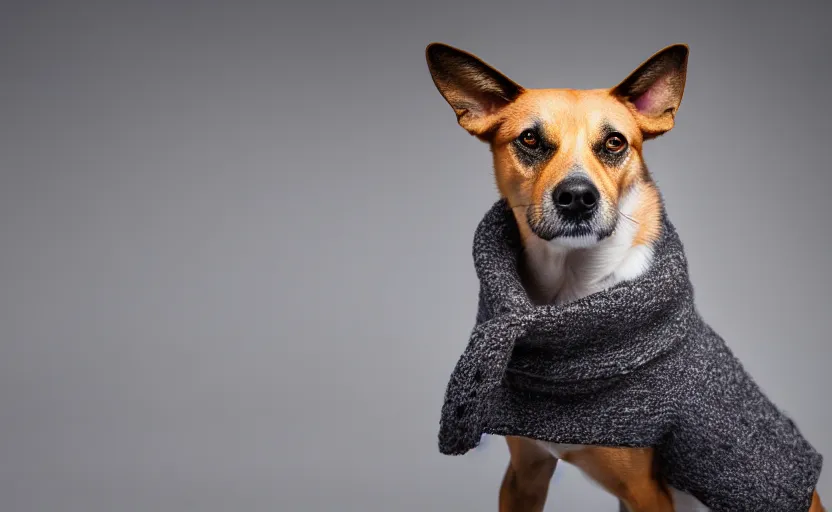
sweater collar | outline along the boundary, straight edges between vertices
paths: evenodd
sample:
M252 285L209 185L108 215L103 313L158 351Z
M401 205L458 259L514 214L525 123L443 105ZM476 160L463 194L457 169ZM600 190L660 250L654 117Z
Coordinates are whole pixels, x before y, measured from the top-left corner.
M547 376L548 380L565 381L605 378L629 372L671 349L679 337L667 336L665 328L658 337L656 327L669 321L681 321L680 311L688 312L693 309L693 293L682 243L662 207L662 233L653 246L654 254L650 268L638 277L563 305L533 305L523 287L518 269L522 250L520 236L515 219L505 200L501 199L494 204L476 228L473 251L475 268L480 284L480 300L488 314L481 318L475 330L491 331L500 326L499 331L516 333L514 353L511 366L515 371L528 372L538 367L534 358L523 358L523 354L546 354Z

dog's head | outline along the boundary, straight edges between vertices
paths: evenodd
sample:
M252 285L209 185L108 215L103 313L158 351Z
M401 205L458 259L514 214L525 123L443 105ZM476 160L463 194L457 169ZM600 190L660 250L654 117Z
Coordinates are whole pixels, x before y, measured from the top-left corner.
M540 238L571 247L585 247L604 239L614 231L619 218L621 200L633 184L651 181L642 157L642 142L671 130L684 92L688 52L686 44L669 46L652 56L614 88L588 90L560 89L525 89L472 54L441 43L431 43L426 50L427 63L436 87L455 111L459 124L470 133L491 145L498 188L525 227Z

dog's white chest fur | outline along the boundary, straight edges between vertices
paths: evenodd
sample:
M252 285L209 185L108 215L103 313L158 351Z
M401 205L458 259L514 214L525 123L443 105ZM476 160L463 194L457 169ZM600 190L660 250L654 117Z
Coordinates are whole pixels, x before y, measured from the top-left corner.
M613 234L600 242L587 247L581 247L569 242L550 242L534 237L525 240L525 256L528 271L542 303L561 304L573 301L602 290L622 281L635 278L648 269L654 253L649 245L633 245L640 225L631 218L641 197L640 189L637 185L621 199L619 206L621 214Z

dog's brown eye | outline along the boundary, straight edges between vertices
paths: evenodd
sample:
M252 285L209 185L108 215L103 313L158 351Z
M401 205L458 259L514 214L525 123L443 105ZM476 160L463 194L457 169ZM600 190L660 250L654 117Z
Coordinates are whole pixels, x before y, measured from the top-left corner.
M531 130L527 130L521 135L520 139L522 143L526 146L530 148L535 148L538 146L539 142L537 135Z
M623 137L617 134L612 134L606 139L605 144L606 149L611 152L616 153L620 152L626 147L626 143L623 138Z

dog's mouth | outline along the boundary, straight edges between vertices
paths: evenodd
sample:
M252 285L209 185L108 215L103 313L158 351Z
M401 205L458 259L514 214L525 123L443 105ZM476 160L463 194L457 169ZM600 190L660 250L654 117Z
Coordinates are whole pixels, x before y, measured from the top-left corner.
M527 208L526 216L529 227L536 236L544 240L560 245L571 247L586 247L591 246L610 236L614 231L617 219L615 215L608 216L598 212L593 215L577 218L562 215L553 208L548 208L544 206L532 205Z
M596 236L596 229L592 222L588 220L584 220L582 221L561 223L561 227L558 228L554 234L553 239L560 238L574 238Z

